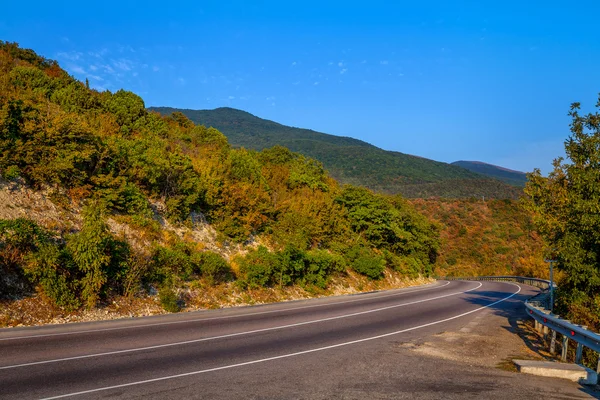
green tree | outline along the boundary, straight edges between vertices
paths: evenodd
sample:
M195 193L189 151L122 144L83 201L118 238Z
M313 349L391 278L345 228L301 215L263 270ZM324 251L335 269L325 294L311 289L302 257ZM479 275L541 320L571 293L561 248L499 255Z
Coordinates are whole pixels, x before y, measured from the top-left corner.
M114 240L104 219L104 211L102 206L97 203L93 203L84 208L83 213L84 219L83 226L80 232L72 235L67 238L67 247L72 256L73 260L83 275L81 280L82 294L83 299L86 305L90 308L94 307L97 303L102 289L109 277L108 272L110 268L112 259L112 252L115 246Z
M580 103L573 103L569 113L572 119L570 126L571 135L565 142L565 151L568 161L559 158L554 161L554 169L547 177L543 177L539 169L530 174L525 191L527 196L524 202L526 207L534 212L534 222L550 248L555 251L557 258L557 269L564 271L564 277L561 281L557 305L560 313L565 313L578 322L599 328L600 324L600 184L600 116L598 112L580 115ZM600 98L595 107L600 108Z

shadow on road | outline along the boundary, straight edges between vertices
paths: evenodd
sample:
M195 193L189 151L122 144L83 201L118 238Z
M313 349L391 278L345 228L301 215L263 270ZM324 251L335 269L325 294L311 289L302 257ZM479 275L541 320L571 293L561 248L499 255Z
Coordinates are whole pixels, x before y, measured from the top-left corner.
M538 355L542 359L550 361L556 361L560 352L560 341L557 340L556 349L556 355L550 354L548 344L544 339L533 327L533 321L527 313L524 303L528 299L539 293L539 289L525 285L521 285L521 292L509 299L489 307L490 312L505 319L507 324L502 326L502 328L519 337L527 348ZM507 292L491 291L477 291L468 293L467 302L481 307L490 305L507 296ZM580 391L597 399L600 399L600 386L590 386L580 385Z

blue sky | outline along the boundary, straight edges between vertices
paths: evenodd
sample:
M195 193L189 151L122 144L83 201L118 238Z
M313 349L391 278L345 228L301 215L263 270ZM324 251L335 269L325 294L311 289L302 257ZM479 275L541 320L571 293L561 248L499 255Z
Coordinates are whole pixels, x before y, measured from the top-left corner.
M226 106L242 109L276 122L364 140L380 147L442 161L479 160L527 172L537 167L548 173L553 158L563 154L563 142L569 136L567 111L570 103L579 100L591 112L600 91L600 44L597 21L600 5L597 1L564 2L542 1L373 1L366 2L200 1L186 3L152 2L7 2L0 17L0 40L13 41L55 60L78 79L88 78L93 88L113 90L124 88L143 96L146 105L204 109Z

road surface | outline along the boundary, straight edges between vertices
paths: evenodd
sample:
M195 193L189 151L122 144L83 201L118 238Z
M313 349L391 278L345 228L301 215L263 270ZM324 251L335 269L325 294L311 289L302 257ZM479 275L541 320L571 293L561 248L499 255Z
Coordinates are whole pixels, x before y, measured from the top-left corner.
M576 385L530 377L493 369L483 370L464 364L420 356L398 347L399 343L421 339L436 333L460 329L479 313L511 310L521 306L523 300L534 293L535 289L511 283L456 281L439 281L431 285L388 291L264 305L123 320L0 330L0 399L72 398L77 399L113 398L285 399L380 398L508 398L529 398L540 395L550 398L590 397Z

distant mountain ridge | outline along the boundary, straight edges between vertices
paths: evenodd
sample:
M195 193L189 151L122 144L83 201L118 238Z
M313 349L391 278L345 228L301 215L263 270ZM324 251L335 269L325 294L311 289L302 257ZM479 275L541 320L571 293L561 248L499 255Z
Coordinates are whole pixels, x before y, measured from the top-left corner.
M458 161L451 163L454 165L459 166L474 172L494 178L515 186L524 187L527 181L526 173L478 161Z
M456 198L464 198L485 196L491 198L516 198L522 193L519 189L499 181L461 167L399 152L384 150L363 141L347 137L337 136L306 129L290 127L268 120L262 119L244 111L225 107L212 110L202 110L180 109L168 107L149 107L148 109L164 115L169 115L174 112L181 112L196 124L211 126L224 133L232 146L258 150L279 145L321 161L330 174L340 182L363 186L384 193L400 193L407 197L429 197L434 196Z

